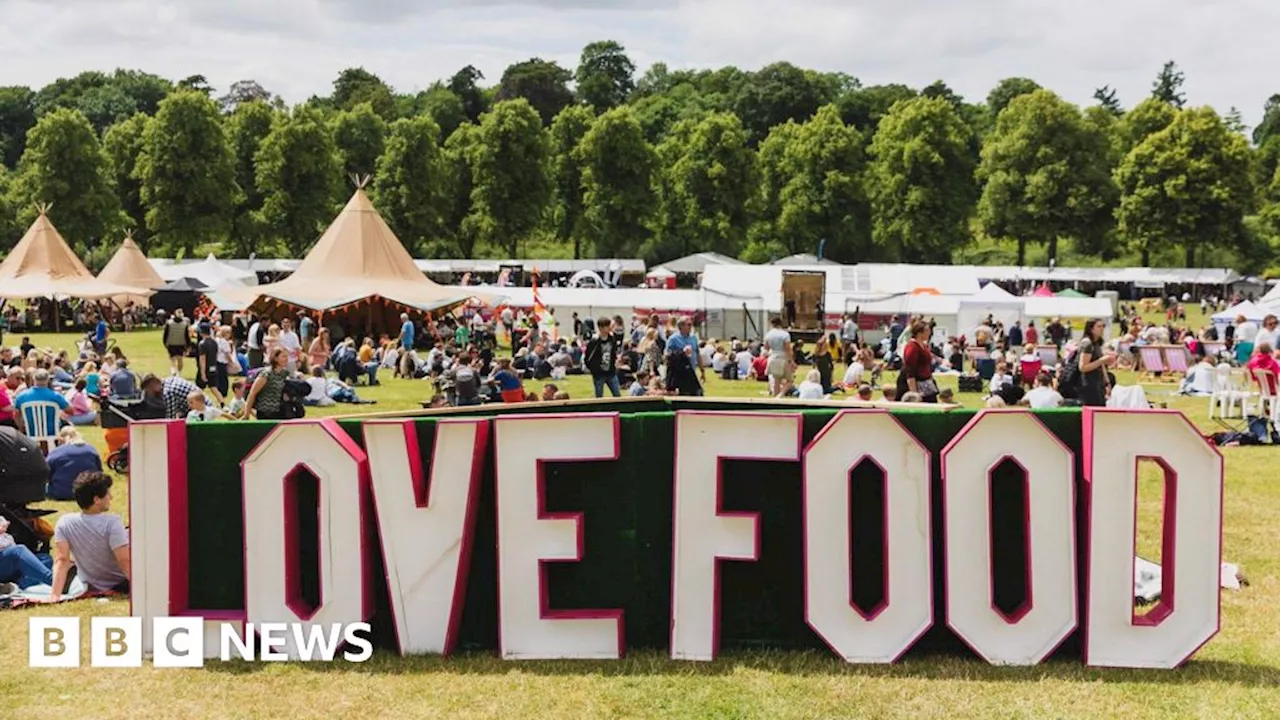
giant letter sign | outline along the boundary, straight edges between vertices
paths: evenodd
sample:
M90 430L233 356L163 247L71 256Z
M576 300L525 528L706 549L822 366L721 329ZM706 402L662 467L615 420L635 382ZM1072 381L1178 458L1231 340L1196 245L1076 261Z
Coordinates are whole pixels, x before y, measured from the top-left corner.
M1079 640L1084 662L1096 666L1171 668L1185 661L1218 632L1224 460L1180 412L1103 409L932 413L859 410L649 412L649 400L641 413L501 414L415 419L368 419L357 425L330 419L275 424L142 422L131 425L130 517L133 615L143 617L143 653L159 646L152 620L167 616L203 617L206 656L216 655L230 630L237 646L266 659L313 657L314 642L336 627L369 621L386 589L383 625L394 629L400 654L450 653L458 644L493 647L506 659L612 659L624 655L624 627L636 646L667 648L673 660L714 660L720 645L722 603L754 603L747 627L726 623L727 641L797 646L821 640L848 663L893 663L932 628L928 641L967 647L990 664L1040 663L1067 639ZM1149 613L1136 614L1133 599L1138 470L1144 459L1163 472L1162 595ZM633 579L639 587L598 586L633 612L624 626L622 609L551 607L548 563L584 561L555 582L612 583ZM771 521L764 563L721 577L722 562L762 559L759 513L725 505L725 488L748 480ZM206 507L224 507L243 501L243 516L220 514L217 535ZM267 629L243 638L247 625L296 623L284 637ZM493 528L472 569L472 540ZM672 476L656 473L674 440ZM552 503L571 489L582 499L566 509ZM670 587L670 610L643 606L662 597ZM187 440L218 451L190 457Z
M991 411L980 411L942 452L944 502L948 625L978 654L993 664L1034 665L1045 659L1077 626L1077 615L1074 511L1073 454L1030 413L1021 410ZM1020 466L1025 476L1026 597L1011 617L997 609L994 598L994 571L992 553L993 513L990 505L992 472L1007 459Z
M416 424L410 420L369 421L364 424L364 435L369 459L376 510L398 643L402 655L429 653L450 654L456 642L466 586L475 511L488 437L488 420L446 420L437 423L429 477L423 474Z
M932 593L921 590L931 585L930 469L929 452L886 411L843 411L812 440L804 453L805 608L808 625L839 655L849 662L884 663L896 661L933 623ZM851 470L864 460L876 463L884 474L885 581L882 603L872 614L865 614L852 603Z
M617 659L624 649L622 610L554 610L549 607L549 595L543 562L581 561L583 551L582 513L546 513L544 462L579 462L617 459L619 452L619 416L614 413L553 416L513 416L494 419L498 540L500 650L505 659L557 659L566 658Z
M1163 411L1122 411L1086 409L1083 417L1090 533L1088 564L1088 609L1084 656L1086 664L1099 666L1172 668L1182 663L1218 632L1220 620L1219 584L1222 540L1223 458L1180 413ZM1162 553L1162 597L1158 606L1142 618L1135 617L1133 591L1138 461L1151 458L1165 469Z
M248 621L256 625L280 621L303 622L303 633L322 632L329 627L367 621L373 615L370 546L366 541L366 530L372 526L367 507L369 477L367 456L334 420L279 424L243 461L246 611ZM317 605L310 607L302 596L298 523L296 494L304 472L312 474L318 481L319 496L317 544L320 569L320 597ZM281 651L291 659L301 659L296 634L289 634Z
M802 428L800 414L744 413L709 413L683 410L676 415L673 546L671 655L674 659L713 660L718 649L720 593L719 564L721 560L755 561L759 555L759 524L757 512L722 512L723 463L724 459L798 461Z

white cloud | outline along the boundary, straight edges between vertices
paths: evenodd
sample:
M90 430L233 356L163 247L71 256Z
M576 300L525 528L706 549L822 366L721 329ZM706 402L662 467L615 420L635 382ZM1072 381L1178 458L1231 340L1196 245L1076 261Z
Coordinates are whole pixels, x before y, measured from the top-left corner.
M1076 102L1087 103L1095 87L1109 83L1129 106L1145 96L1162 61L1175 58L1187 75L1186 90L1191 103L1241 108L1247 120L1257 121L1265 98L1280 88L1269 76L1277 55L1270 34L1280 21L1280 4L1262 0L1242 0L1220 4L1204 0L1078 0L1072 3L1046 3L1039 0L899 0L891 3L871 0L405 0L0 0L0 84L38 85L88 69L135 67L175 78L199 72L220 88L249 77L294 102L326 91L342 67L364 66L403 90L416 90L474 63L493 83L508 64L537 55L573 67L583 44L605 38L620 40L641 68L659 59L674 67L758 66L784 59L806 67L850 73L868 83L900 82L920 86L941 78L969 99L980 100L1001 77L1028 76Z

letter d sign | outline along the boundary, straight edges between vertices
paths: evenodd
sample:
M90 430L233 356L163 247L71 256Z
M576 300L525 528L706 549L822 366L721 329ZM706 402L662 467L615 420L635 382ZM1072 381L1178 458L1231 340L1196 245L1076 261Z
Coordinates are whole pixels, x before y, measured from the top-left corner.
M80 621L78 617L32 617L29 621L29 667L71 668L80 666Z

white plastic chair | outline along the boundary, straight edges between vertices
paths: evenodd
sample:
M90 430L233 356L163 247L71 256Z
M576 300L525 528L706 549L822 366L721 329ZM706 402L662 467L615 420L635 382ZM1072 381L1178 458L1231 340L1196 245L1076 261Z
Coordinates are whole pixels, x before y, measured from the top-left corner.
M1221 418L1225 419L1229 417L1233 400L1233 391L1230 365L1221 364L1216 367L1211 375L1212 389L1208 401L1208 417L1212 419L1216 411Z
M1273 389L1273 384L1276 380L1275 375L1269 370L1259 368L1252 371L1259 387L1260 399L1258 413L1267 413L1272 422L1276 424L1280 407L1277 401L1277 396Z
M1254 390L1254 380L1248 371L1244 368L1233 368L1230 373L1233 396L1232 401L1233 405L1239 403L1241 417L1246 417L1254 414L1253 405L1255 400L1261 404L1262 400L1260 392Z
M45 446L46 453L55 446L59 429L58 422L60 408L57 403L50 401L32 401L22 405L21 411L25 433L39 444Z

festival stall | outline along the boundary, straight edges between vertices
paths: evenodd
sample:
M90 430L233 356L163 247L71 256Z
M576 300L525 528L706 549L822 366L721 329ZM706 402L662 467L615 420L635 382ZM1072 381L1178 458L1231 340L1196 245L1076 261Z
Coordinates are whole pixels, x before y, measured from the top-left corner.
M165 283L134 240L130 231L125 237L121 245L100 273L97 279L124 285L154 290L162 287ZM123 306L129 303L145 306L149 304L151 298L147 295L121 295L111 299L117 304Z
M184 277L172 281L159 288L151 299L151 307L171 313L180 308L189 319L195 317L195 311L200 305L203 297L209 289L203 282L194 278Z
M962 299L959 305L957 333L972 338L975 330L990 317L1008 327L1024 320L1025 307L1029 299L1015 296L994 283L989 283L970 297Z
M1227 325L1233 325L1239 316L1244 316L1246 320L1259 324L1271 311L1250 301L1244 301L1212 316L1212 322L1219 331L1219 337L1223 336L1222 331Z

